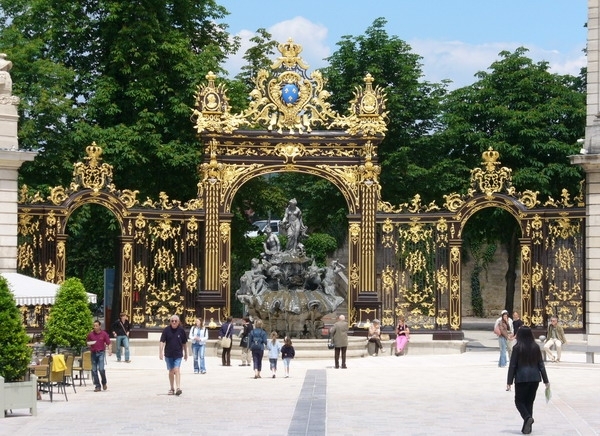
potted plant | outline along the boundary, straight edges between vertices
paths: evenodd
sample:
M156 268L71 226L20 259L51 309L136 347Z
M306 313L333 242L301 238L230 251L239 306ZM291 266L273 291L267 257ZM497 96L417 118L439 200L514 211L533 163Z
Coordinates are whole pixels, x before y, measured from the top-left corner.
M44 329L44 342L46 346L54 350L57 348L72 348L78 351L86 345L86 339L87 335L92 329L93 318L88 303L88 297L82 282L77 278L68 278L60 287L57 293L54 304L50 311L49 316Z
M37 415L37 378L33 375L30 380L25 380L32 354L32 350L28 347L29 339L22 322L21 315L5 278L0 275L0 402L0 418L4 418L7 410L29 408L32 415Z

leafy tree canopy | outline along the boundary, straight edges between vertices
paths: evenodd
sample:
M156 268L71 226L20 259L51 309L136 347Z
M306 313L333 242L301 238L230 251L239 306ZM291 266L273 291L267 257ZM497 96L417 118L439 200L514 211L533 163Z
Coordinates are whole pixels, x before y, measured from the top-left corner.
M421 57L413 52L408 44L397 37L388 35L385 29L387 21L383 18L377 18L362 36L344 36L338 44L338 50L328 59L330 66L322 70L328 81L326 86L333 93L331 101L338 112L343 113L347 110L349 101L353 98L353 92L356 86L364 86L364 77L368 72L375 78L375 84L384 88L387 94L387 108L389 112L388 131L384 140L379 147L379 161L382 167L381 178L383 200L395 203L404 202L413 197L423 181L429 177L428 168L441 157L433 151L422 152L428 147L430 134L439 127L437 120L440 100L446 93L445 84L433 84L422 80ZM426 191L421 197L427 199Z
M442 119L444 127L439 133L437 140L444 148L444 154L456 160L463 161L466 168L479 167L481 160L481 153L491 147L500 153L501 164L513 170L513 183L518 190L538 190L542 196L559 196L563 188L568 188L572 195L577 193L583 174L580 168L570 164L568 156L578 153L577 139L584 135L585 121L585 93L581 87L581 80L573 76L552 74L546 61L535 63L526 56L526 48L519 48L513 52L500 52L501 59L493 63L488 71L477 73L478 81L471 85L451 92L442 103ZM463 176L463 189L469 179Z
M53 349L59 347L80 348L86 346L86 338L92 327L92 315L88 305L88 297L81 281L77 278L68 278L60 287L57 294L44 329L44 340L45 344Z
M23 166L21 176L24 182L32 186L68 184L71 178L72 164L83 155L85 147L94 141L104 148L104 156L114 167L114 182L120 188L139 189L142 200L165 190L171 197L186 200L195 196L196 174L202 151L189 119L195 88L209 71L221 72L220 63L238 47L239 41L230 39L225 24L217 24L228 12L212 0L200 1L184 0L173 3L133 2L124 0L67 2L15 0L0 5L0 47L13 62L14 93L21 97L19 134L22 148L43 150L36 160Z

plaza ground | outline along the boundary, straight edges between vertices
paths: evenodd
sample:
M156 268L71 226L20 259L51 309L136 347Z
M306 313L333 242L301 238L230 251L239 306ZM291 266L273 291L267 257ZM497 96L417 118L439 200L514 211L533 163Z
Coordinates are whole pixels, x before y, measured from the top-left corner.
M194 375L190 359L182 365L182 396L168 396L168 378L164 363L155 356L132 356L132 363L117 363L114 355L107 360L108 391L94 393L92 385L77 387L77 393L68 387L68 402L59 394L51 404L46 394L38 404L38 415L32 418L22 409L0 422L0 434L41 434L45 436L85 434L102 435L156 435L163 434L202 435L368 435L372 434L425 435L520 435L522 422L514 406L513 393L505 390L507 368L498 368L498 347L492 333L487 331L464 331L470 341L465 354L382 356L350 359L346 370L333 368L333 351L331 359L297 359L292 362L289 378L284 378L281 359L276 379L271 378L267 359L263 363L262 379L254 379L252 368L238 366L239 361L233 359L231 367L222 367L218 357L207 356L207 375ZM600 390L600 364L585 363L585 354L565 351L561 363L546 363L554 397L547 405L540 388L534 409L533 435L600 435L600 414L597 409Z

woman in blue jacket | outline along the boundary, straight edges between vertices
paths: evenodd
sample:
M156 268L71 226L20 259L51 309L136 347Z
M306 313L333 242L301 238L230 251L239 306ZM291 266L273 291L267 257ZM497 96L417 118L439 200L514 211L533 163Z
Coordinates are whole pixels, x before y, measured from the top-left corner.
M515 383L515 405L523 420L522 434L531 434L533 421L533 405L540 382L543 378L546 387L550 387L541 351L539 347L536 343L532 332L529 327L523 326L517 332L517 342L512 351L507 378L507 390L510 390L512 384Z
M249 335L249 345L252 352L253 361L253 365L255 374L254 378L256 379L261 378L260 373L262 369L262 361L264 353L265 346L267 345L267 335L266 331L262 328L264 323L259 319L255 321L254 328Z

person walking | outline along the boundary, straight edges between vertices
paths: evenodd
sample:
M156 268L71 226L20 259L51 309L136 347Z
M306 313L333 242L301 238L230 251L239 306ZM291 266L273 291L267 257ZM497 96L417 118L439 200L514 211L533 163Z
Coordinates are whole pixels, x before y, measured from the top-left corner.
M186 344L187 342L187 336L184 329L180 324L180 318L176 315L170 316L170 325L165 328L162 333L160 338L159 353L159 360L165 360L169 376L170 389L167 394L180 396L182 392L180 384L180 369L182 358L186 361L188 356Z
M243 319L243 325L241 334L240 338L241 356L241 364L238 366L250 366L251 358L251 354L249 351L249 335L253 328L252 322L248 316Z
M289 337L285 337L283 346L281 350L285 373L285 378L289 378L289 370L291 361L295 356L295 350Z
M87 335L87 342L90 347L92 364L92 377L95 388L93 392L101 392L101 386L103 390L107 390L107 380L105 370L105 350L108 349L109 356L112 355L110 339L106 331L102 330L100 321L96 320L93 324L93 330Z
M557 316L552 316L547 330L546 341L544 347L544 352L549 356L552 361L560 362L561 357L562 345L567 343L562 326L559 325ZM557 355L555 357L551 350L552 345L555 345Z
M277 361L282 347L281 343L278 341L278 334L275 330L271 334L271 340L267 343L269 363L270 363L270 369L272 373L272 378L276 378L277 365Z
M517 340L512 353L507 376L507 390L510 390L513 383L515 384L515 395L514 399L515 405L523 420L523 425L521 430L523 434L530 434L532 430L532 424L534 423L533 412L533 405L541 379L549 390L550 385L546 371L540 348L536 343L532 332L530 328L526 326L521 326L517 332Z
M509 333L509 339L507 343L508 359L510 360L513 348L516 343L516 333L519 328L524 325L523 321L521 320L518 312L514 310L512 318L509 318L509 327L512 329Z
M117 361L120 362L121 360L121 348L124 348L124 358L126 363L130 363L130 358L129 339L131 327L128 318L127 313L121 312L118 320L113 323L113 335L116 339L116 353Z
M262 328L263 324L262 320L259 319L255 322L253 330L249 333L249 342L252 353L253 362L253 366L255 374L254 378L256 379L261 378L262 362L265 347L267 344L267 335L266 331Z
M229 347L222 346L222 366L231 366L230 358L231 354L232 343L233 327L232 317L230 316L226 318L226 322L220 327L218 339L220 340L224 338L229 338Z
M205 357L205 348L208 338L208 330L206 329L202 318L196 318L195 324L190 331L189 338L192 343L192 350L194 373L197 374L206 374Z
M332 338L334 346L334 358L335 368L338 369L339 367L339 359L341 354L342 365L341 368L346 370L346 355L348 343L348 324L345 319L345 315L339 315L338 320L333 325L330 330L330 334Z
M519 312L515 311L514 310L512 319L513 321L513 331L516 337L516 334L519 328L524 325L524 323L520 317L520 316Z
M501 314L501 318L497 323L497 330L494 330L499 332L498 337L500 352L499 361L498 366L502 368L507 365L507 348L510 332L509 319L508 315L508 311L503 310Z

